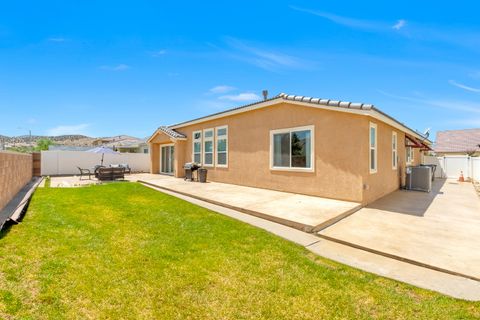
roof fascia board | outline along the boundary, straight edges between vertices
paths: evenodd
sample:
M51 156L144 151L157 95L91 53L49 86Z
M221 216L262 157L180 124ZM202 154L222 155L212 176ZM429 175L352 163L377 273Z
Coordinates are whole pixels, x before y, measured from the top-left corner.
M267 101L257 103L249 106L231 110L229 111L223 112L209 116L204 117L190 121L185 122L169 126L167 128L174 129L181 128L192 125L225 117L245 112L259 109L267 107L285 101L280 97Z

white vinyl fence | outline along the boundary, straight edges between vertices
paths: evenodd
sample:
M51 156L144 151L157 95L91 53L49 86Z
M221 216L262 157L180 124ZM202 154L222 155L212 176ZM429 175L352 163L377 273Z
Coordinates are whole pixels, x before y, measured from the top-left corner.
M462 171L465 178L470 178L477 181L480 181L480 157L459 156L455 156L450 156L437 157L433 156L424 156L424 164L436 164L437 168L435 173L435 177L444 178L453 178L458 179L460 175Z
M81 151L41 151L41 175L68 175L79 174L79 171L77 167L91 169L96 165L100 165L102 154L98 154ZM107 166L111 164L128 164L132 170L132 172L149 172L150 168L150 155L141 153L121 153L117 154L104 154L104 165Z

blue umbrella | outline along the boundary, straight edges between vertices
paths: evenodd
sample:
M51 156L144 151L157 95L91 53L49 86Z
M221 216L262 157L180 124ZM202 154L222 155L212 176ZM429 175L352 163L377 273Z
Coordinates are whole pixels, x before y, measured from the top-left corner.
M103 167L104 155L105 153L110 154L119 154L119 153L109 148L104 146L99 146L101 147L96 147L92 149L87 150L86 152L97 153L97 154L101 153L102 155L101 164Z

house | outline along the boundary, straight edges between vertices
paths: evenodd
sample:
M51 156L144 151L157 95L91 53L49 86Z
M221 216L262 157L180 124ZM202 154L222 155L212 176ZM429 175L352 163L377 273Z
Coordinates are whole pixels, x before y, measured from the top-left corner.
M459 155L480 156L480 128L475 129L453 130L442 131L438 131L436 135L436 139L434 147L435 154L439 156L454 155Z
M149 153L149 147L145 140L130 136L126 135L118 135L120 136L107 137L99 138L95 139L92 143L93 146L104 146L123 153Z
M149 139L151 160L151 173L169 174L179 178L184 176L183 165L187 162L198 162L208 169L208 180L213 181L358 202L365 204L373 201L397 189L405 182L405 166L419 165L422 152L430 149L431 142L426 137L389 116L370 104L355 103L283 94L268 99L173 125L159 127Z
M113 148L116 148L116 146L130 143L134 143L143 142L143 140L136 137L134 137L126 135L117 135L119 136L106 137L98 138L92 141L92 145L95 146L105 146Z
M129 142L124 144L120 144L116 146L116 150L122 153L143 153L148 154L149 152L149 146L146 141L142 140L141 141L133 142Z

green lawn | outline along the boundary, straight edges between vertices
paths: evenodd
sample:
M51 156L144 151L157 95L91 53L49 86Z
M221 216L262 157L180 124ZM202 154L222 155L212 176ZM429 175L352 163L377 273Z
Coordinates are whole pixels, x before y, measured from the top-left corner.
M303 248L256 228L134 183L117 183L108 185L69 189L39 188L34 196L27 214L22 223L14 227L0 239L0 318L13 319L157 319L262 319L368 319L373 318L394 319L467 319L480 318L480 304L457 300L364 272L315 256Z

